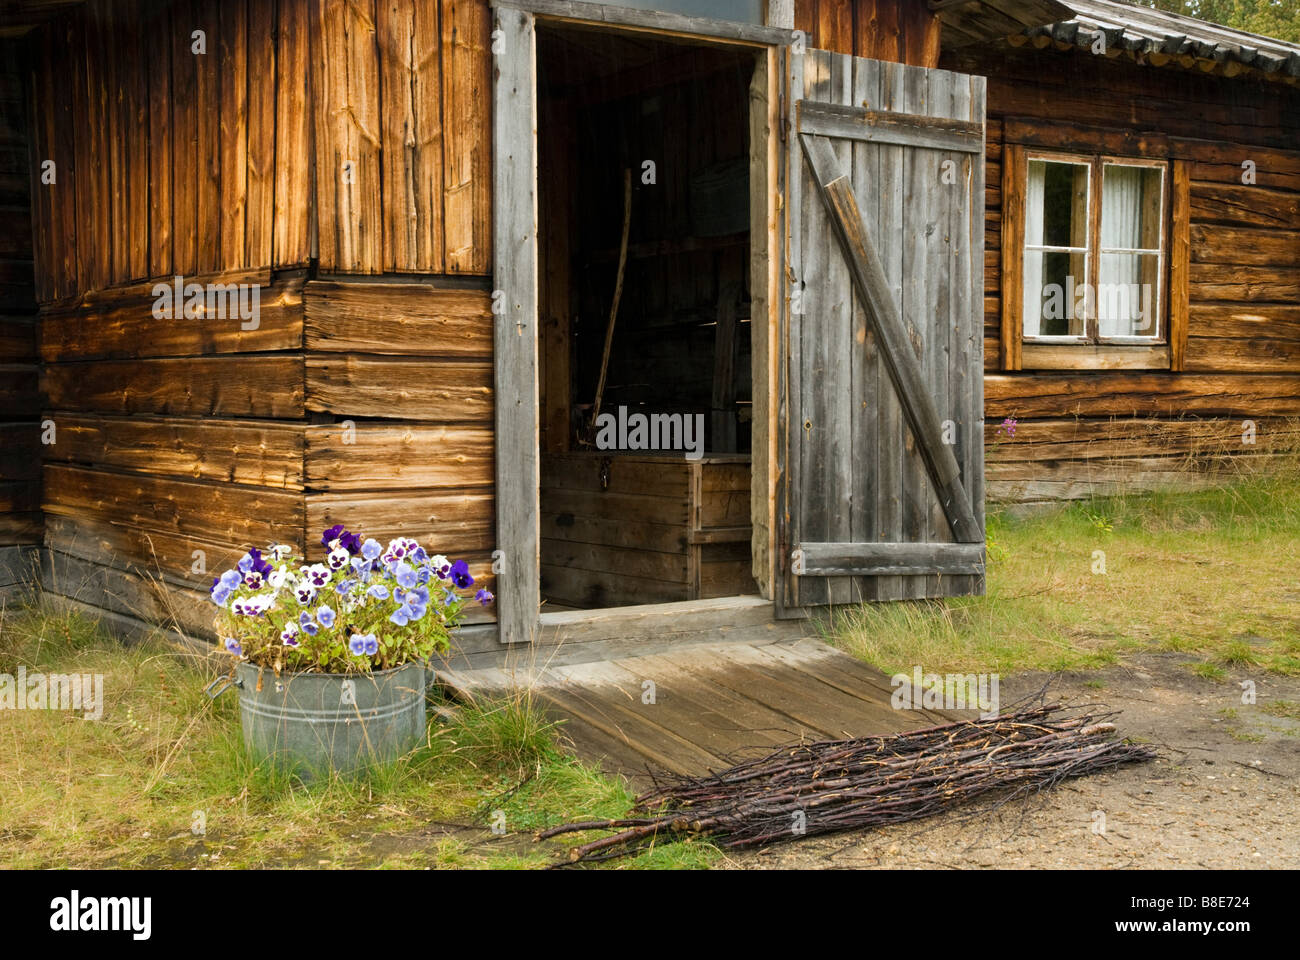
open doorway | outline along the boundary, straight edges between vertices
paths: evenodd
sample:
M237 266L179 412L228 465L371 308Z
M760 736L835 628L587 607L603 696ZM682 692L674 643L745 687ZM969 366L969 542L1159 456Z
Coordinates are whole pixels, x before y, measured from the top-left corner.
M541 587L544 610L587 609L755 594L751 552L751 329L749 91L756 63L754 50L578 26L537 24L537 71L540 340L539 344Z

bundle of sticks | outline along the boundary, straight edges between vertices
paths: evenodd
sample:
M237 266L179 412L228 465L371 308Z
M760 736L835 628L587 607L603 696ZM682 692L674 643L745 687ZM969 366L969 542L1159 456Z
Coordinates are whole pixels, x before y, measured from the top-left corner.
M536 840L600 830L604 835L571 848L568 862L590 862L634 855L658 843L705 836L724 848L745 848L821 834L914 821L981 798L999 803L1048 789L1063 781L1122 764L1152 760L1158 755L1154 749L1113 737L1115 713L1092 714L1057 703L1042 703L995 718L952 723L907 733L795 744L710 775L659 780L653 789L638 798L628 818L570 823L539 831Z

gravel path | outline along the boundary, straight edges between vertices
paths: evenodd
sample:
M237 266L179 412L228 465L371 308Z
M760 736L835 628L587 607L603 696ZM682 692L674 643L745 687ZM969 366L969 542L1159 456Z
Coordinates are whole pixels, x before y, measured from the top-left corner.
M746 869L831 868L1184 868L1297 868L1300 860L1300 678L1275 676L1248 669L1230 669L1228 681L1213 682L1191 674L1182 655L1152 654L1131 658L1127 665L1100 672L1049 677L1037 673L1002 678L1002 703L1006 705L1053 679L1052 692L1060 698L1103 704L1123 712L1116 721L1121 734L1159 744L1165 759L1070 782L1050 794L969 819L959 811L914 824L785 844L732 858L730 866ZM1242 680L1256 683L1256 704L1242 704Z

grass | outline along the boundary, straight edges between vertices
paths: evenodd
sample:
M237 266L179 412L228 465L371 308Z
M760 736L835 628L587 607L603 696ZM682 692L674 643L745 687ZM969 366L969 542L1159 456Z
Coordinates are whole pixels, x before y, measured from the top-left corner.
M1300 465L1201 491L1114 496L1074 503L1052 512L1019 517L1005 510L991 513L987 524L990 543L987 596L858 606L836 616L826 628L829 641L888 672L909 672L916 663L935 672L1009 672L1021 670L1090 670L1112 664L1139 650L1186 654L1198 674L1214 681L1227 679L1227 669L1248 667L1291 676L1300 672Z
M624 784L575 759L562 748L562 733L525 691L503 701L456 709L452 720L431 722L426 743L412 754L354 779L335 778L309 786L252 763L243 751L235 694L208 701L201 688L217 674L213 662L155 641L123 646L86 616L59 612L39 602L0 614L0 672L103 674L105 695L102 719L48 710L0 710L0 865L7 867L336 867L525 868L546 865L564 849L557 844L533 844L532 831L563 820L622 816L633 802ZM619 866L661 868L707 866L718 859L708 844L673 844Z

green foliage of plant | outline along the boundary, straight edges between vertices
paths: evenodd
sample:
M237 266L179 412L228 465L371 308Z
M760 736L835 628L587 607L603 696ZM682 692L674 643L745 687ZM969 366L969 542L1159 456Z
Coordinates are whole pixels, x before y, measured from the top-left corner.
M1300 0L1136 0L1137 4L1169 12L1176 13L1260 35L1300 44Z

